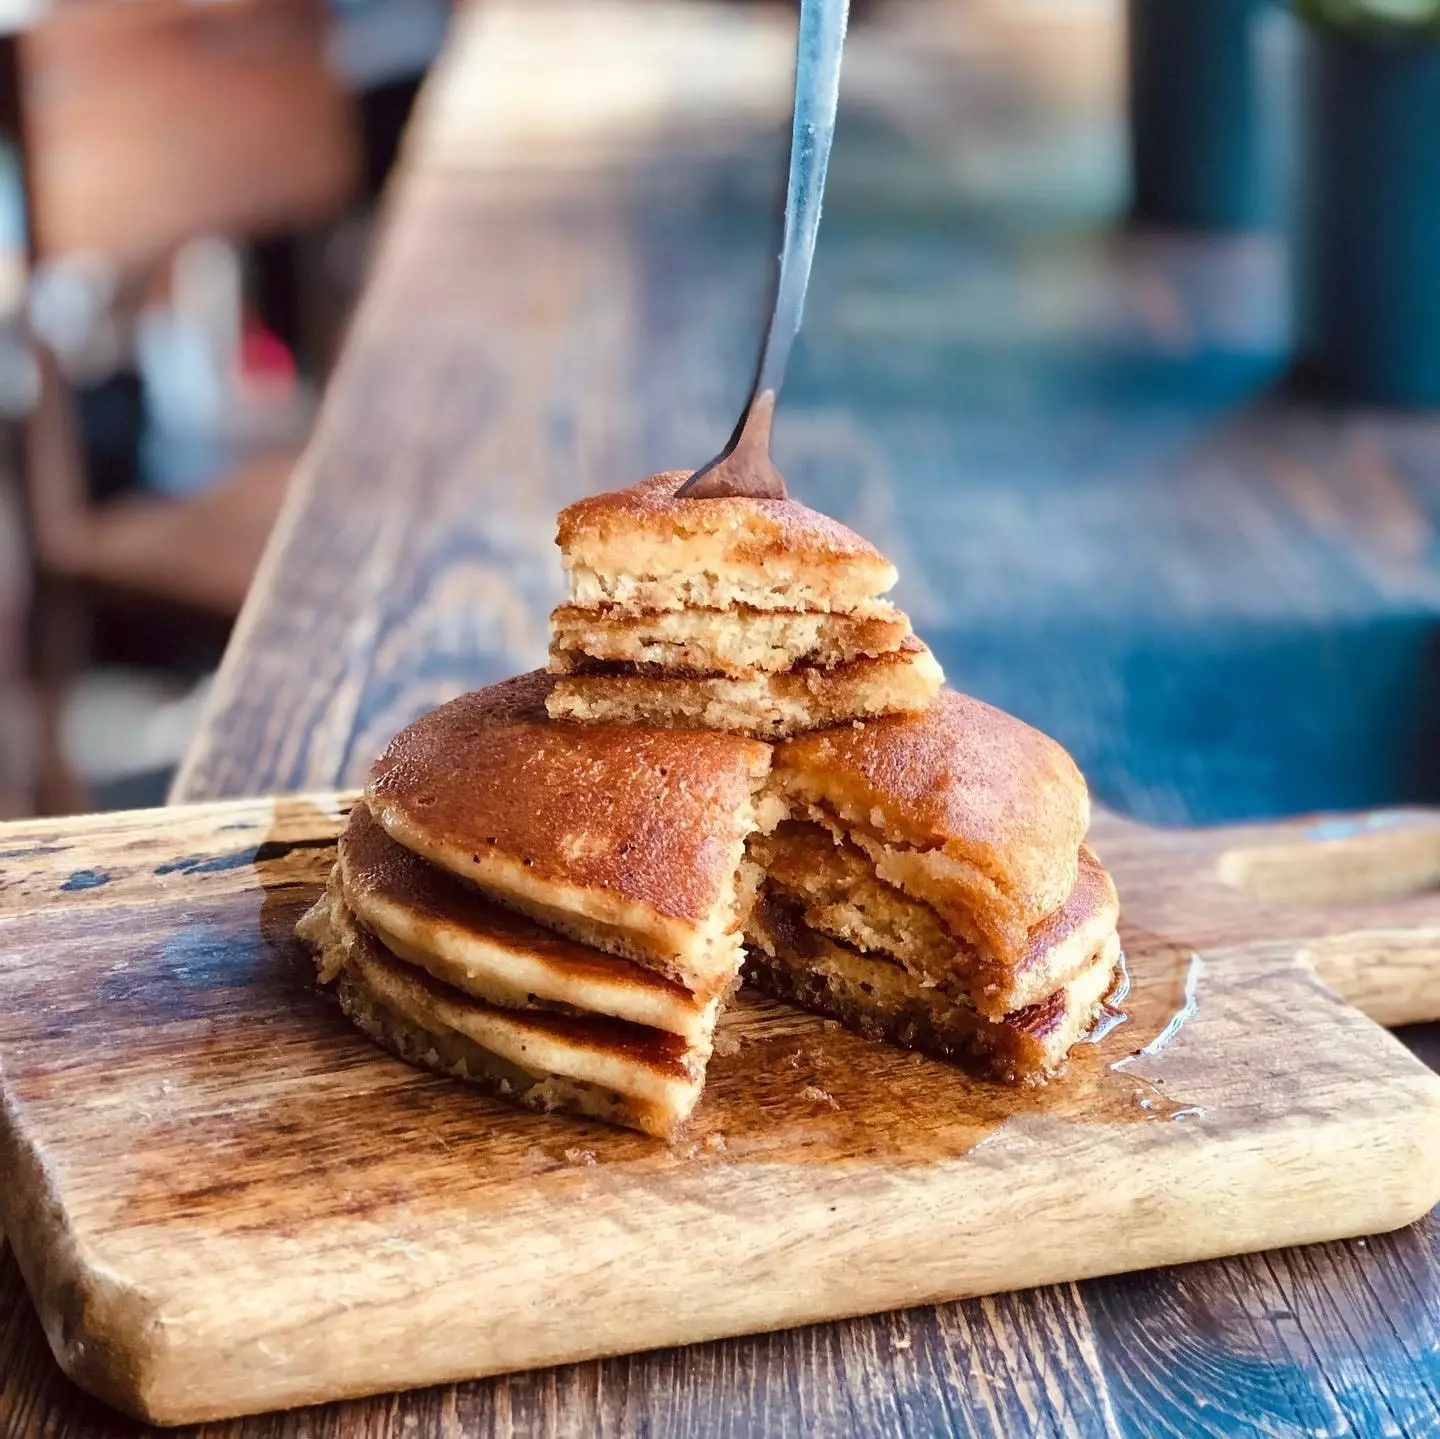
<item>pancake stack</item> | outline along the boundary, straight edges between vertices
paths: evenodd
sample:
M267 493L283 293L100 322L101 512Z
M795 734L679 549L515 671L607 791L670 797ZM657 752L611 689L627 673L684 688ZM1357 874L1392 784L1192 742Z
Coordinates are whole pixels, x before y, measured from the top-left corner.
M754 799L769 769L769 747L727 734L593 728L554 723L544 709L552 680L536 672L453 701L401 731L377 763L340 841L326 894L301 923L300 933L317 951L321 979L335 984L342 1008L358 1027L406 1061L472 1081L520 1105L605 1119L668 1139L685 1120L699 1096L722 1000L738 981L742 961L741 926L753 898L752 870L743 862L744 843L755 828Z
M785 820L751 841L751 856L765 877L747 926L753 977L764 989L834 1016L862 1033L976 1067L1009 1082L1033 1082L1052 1075L1093 1022L1119 967L1118 900L1110 878L1083 842L1089 819L1088 791L1069 755L1054 741L1001 711L947 690L923 713L808 735L777 745L768 792L771 814L783 810Z
M553 611L550 670L559 677L549 699L552 716L592 723L703 727L775 739L855 719L922 710L944 679L930 651L913 635L908 618L883 597L898 579L895 568L872 545L839 523L791 500L675 498L687 472L661 473L631 488L586 499L561 512L557 537L571 585L570 601Z
M886 596L895 568L854 532L789 500L675 498L682 471L573 505L560 515L559 538L572 599L554 612L550 668L454 700L399 733L379 761L342 837L327 892L299 926L353 1023L404 1060L475 1082L518 1105L596 1117L670 1139L698 1102L720 1012L743 972L761 989L829 1015L869 1038L913 1048L1015 1084L1047 1080L1090 1028L1122 974L1115 886L1085 842L1090 806L1085 781L1060 745L1009 715L941 686L940 669Z

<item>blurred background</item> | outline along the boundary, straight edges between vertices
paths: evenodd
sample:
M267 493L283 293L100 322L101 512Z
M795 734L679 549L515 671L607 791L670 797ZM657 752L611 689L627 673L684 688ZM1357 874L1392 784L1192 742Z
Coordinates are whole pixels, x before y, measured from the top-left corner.
M1440 799L1440 51L1438 0L1157 0L855 0L831 190L811 304L778 435L781 466L887 545L906 577L902 598L956 682L1054 731L1074 749L1106 800L1160 819ZM0 56L0 816L161 803L309 435L373 251L377 200L398 165L407 118L452 20L446 0L26 0L4 10ZM707 165L706 182L673 207L661 182L636 213L652 331L722 332L739 350L711 356L739 398L759 324L773 179L784 157L774 80L786 68L793 5L693 2L736 17L713 64L677 80L698 131L744 104L756 74L759 163L687 139L684 166ZM591 116L608 114L610 142L645 104L606 37L677 34L685 0L550 7L559 17L494 62L487 94L446 99L486 110L488 135L554 135L575 169ZM670 359L667 405L638 447L665 465L715 448L683 427L685 372ZM546 46L591 47L587 90L546 85ZM728 392L699 379L693 405L733 414Z
M441 45L450 13L440 0L239 0L33 5L21 0L1 14L5 142L0 158L0 350L0 403L7 429L0 496L0 813L59 812L160 802L307 437L366 263L376 198L391 168L418 84Z

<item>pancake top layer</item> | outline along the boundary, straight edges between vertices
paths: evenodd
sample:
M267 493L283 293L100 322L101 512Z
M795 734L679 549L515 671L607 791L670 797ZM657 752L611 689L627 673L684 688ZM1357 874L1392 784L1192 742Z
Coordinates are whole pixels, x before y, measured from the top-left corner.
M1038 915L1063 902L1074 877L1077 850L1089 826L1089 799L1086 783L1068 753L1055 741L1012 716L968 696L946 689L921 713L886 717L792 738L776 748L773 783L782 794L827 807L850 827L860 829L884 844L943 853L982 870L1005 893L1051 901L1027 908Z
M795 501L732 497L709 499L675 498L675 492L691 472L681 470L659 473L629 488L588 497L560 512L557 539L568 568L583 567L601 571L634 571L638 564L653 574L668 573L667 551L679 570L699 548L712 551L719 565L760 567L781 558L791 565L833 568L848 588L876 597L894 586L898 571L874 546L846 526Z
M366 794L377 819L396 837L423 836L432 859L442 854L512 860L533 883L605 891L693 925L706 922L717 906L732 903L739 848L752 824L751 798L768 771L771 750L764 743L719 732L593 727L549 720L544 702L555 680L543 672L532 672L451 701L399 732L373 767Z

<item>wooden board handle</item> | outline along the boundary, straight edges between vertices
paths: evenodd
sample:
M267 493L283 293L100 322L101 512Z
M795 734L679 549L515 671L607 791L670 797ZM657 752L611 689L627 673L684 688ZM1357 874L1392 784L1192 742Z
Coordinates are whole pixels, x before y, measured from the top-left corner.
M1305 817L1281 822L1184 831L1146 829L1108 814L1096 817L1095 844L1107 861L1113 849L1124 914L1145 927L1192 935L1214 945L1293 943L1329 987L1378 1022L1388 1026L1440 1020L1440 810L1399 809Z

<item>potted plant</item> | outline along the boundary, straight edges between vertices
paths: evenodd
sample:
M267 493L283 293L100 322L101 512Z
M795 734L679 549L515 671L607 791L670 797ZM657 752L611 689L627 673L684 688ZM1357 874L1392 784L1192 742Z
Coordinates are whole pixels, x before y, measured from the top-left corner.
M1303 21L1299 72L1298 183L1293 222L1297 342L1300 364L1328 386L1352 397L1396 404L1440 405L1440 0L1296 0Z

